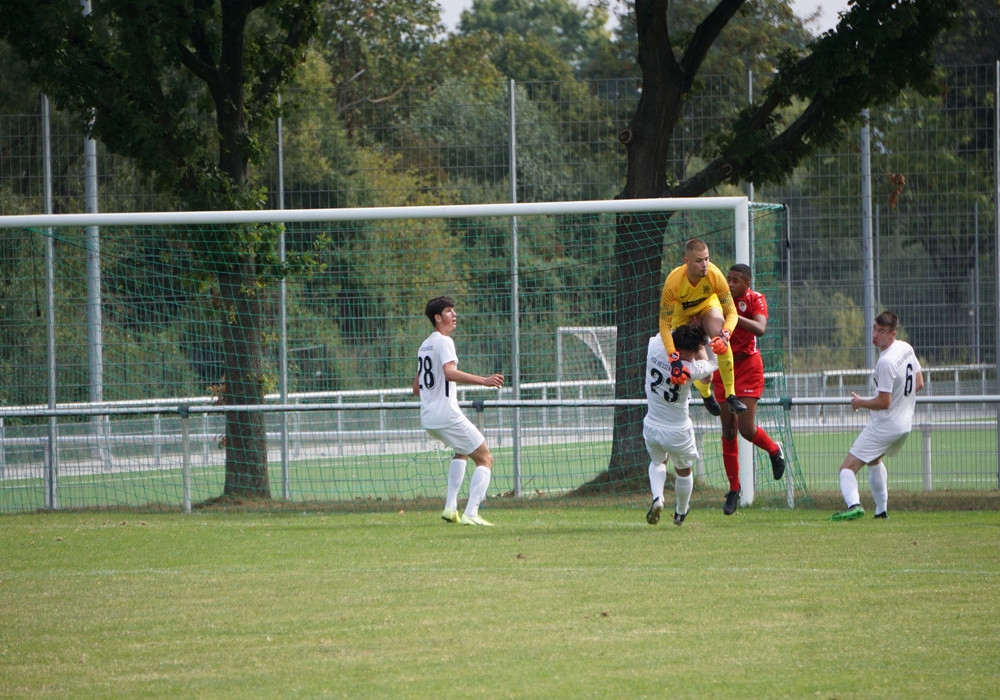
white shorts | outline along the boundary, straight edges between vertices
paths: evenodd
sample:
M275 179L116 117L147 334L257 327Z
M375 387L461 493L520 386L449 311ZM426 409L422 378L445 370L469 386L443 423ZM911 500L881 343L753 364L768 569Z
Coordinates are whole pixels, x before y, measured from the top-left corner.
M469 419L463 415L459 420L446 427L433 429L425 428L426 433L432 438L440 441L459 454L470 455L478 448L485 443L485 437Z
M694 430L689 426L678 428L669 428L662 426L648 423L644 423L643 434L648 454L652 463L659 464L669 457L672 462L674 469L693 469L697 463L699 456L696 444Z
M909 436L909 432L903 433L883 434L876 430L872 430L869 423L862 431L856 439L849 451L849 453L866 464L874 461L882 456L892 457L897 454Z

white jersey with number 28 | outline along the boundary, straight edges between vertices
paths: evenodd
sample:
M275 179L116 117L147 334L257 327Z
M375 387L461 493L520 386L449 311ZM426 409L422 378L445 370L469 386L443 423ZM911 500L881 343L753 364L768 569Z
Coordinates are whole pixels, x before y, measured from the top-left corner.
M459 407L455 383L445 380L444 365L450 362L458 363L454 340L435 330L421 345L418 352L418 379L421 408L421 426L426 429L444 428L454 423L464 415Z

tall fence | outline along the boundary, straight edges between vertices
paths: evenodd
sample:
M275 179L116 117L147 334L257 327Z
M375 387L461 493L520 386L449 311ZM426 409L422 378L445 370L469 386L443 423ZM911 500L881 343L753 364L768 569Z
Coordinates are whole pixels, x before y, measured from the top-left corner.
M754 199L782 204L781 229L764 223L752 249L760 286L772 300L768 366L782 370L790 385L773 396L813 397L830 403L792 408L787 417L796 430L819 424L819 446L798 462L810 488L836 488L831 476L861 418L845 415L842 397L867 391L866 287L873 287L876 306L896 309L906 336L927 366L956 374L956 396L997 393L996 65L947 68L938 100L908 96L869 115L871 217L866 223L860 130L845 133L842 147L807 160L787 185L755 188ZM328 207L501 202L510 199L513 153L519 202L612 198L624 184L624 153L616 137L636 106L637 84L623 80L589 84L585 95L548 84L498 86L488 90L449 83L428 94L403 93L389 106L366 105L348 118L324 100L299 99L306 107L284 118L269 170L259 173L276 207ZM296 335L287 350L292 395L338 397L379 386L406 387L410 346L426 329L419 308L432 288L467 299L459 313L468 339L462 362L484 371L507 355L508 331L495 320L507 316L515 300L492 291L509 287L510 225L503 220L484 227L288 228L289 252L302 252L321 234L331 237L313 274L288 282L298 310L290 319ZM191 252L175 238L133 231L100 231L103 334L99 355L105 402L201 397L221 380L222 347L206 339L216 311L210 285L191 274ZM86 285L90 246L81 231L0 231L0 398L5 406L46 405L53 371L58 405L89 403L96 363ZM515 299L527 323L546 329L545 338L520 357L523 387L546 401L576 391L593 400L591 381L605 370L585 343L576 343L574 367L555 379L557 327L614 327L616 311L594 300L613 294L612 238L585 218L530 233L519 250L521 291ZM938 488L995 488L997 471L995 413L992 403L928 404L921 419L930 425L953 419L976 424L934 453ZM0 115L0 206L4 215L44 211L45 166L41 115ZM673 176L681 178L698 167L706 141L746 99L746 76L715 76L689 104L674 144ZM54 113L50 140L53 212L84 211L83 140ZM155 211L173 208L125 160L100 154L100 210ZM8 416L3 427L7 479L19 463L45 461L35 442L49 426ZM73 428L60 424L60 439L79 429L88 460L108 442L110 433L95 432L91 420ZM687 231L711 239L713 259L725 268L735 254L718 232ZM177 437L177 425L164 413L136 433ZM192 435L222 435L210 412ZM364 410L359 430L381 427L378 410ZM311 412L297 417L306 432L326 432ZM609 419L579 406L563 408L563 420L583 409L600 426ZM679 247L664 246L664 270L680 261ZM925 488L922 465L907 478L903 487ZM48 338L45 322L50 287L55 330ZM281 359L274 343L266 345L271 368ZM322 421L344 421L347 415L335 409ZM709 440L704 454L710 470L715 440ZM558 406L540 410L547 426Z
M785 278L793 298L789 308L788 366L803 371L866 366L865 289L872 285L876 307L892 307L901 317L905 334L925 359L937 364L996 362L997 324L996 65L948 67L942 71L941 94L933 100L909 95L870 113L870 234L866 230L860 129L845 131L841 147L806 160L786 185L756 187L753 199L787 205L790 223L782 254ZM516 162L516 195L519 202L609 199L624 187L625 156L616 134L626 125L636 105L638 86L632 79L589 82L584 90L546 83L484 87L449 83L428 92L401 91L390 103L352 98L355 110L343 114L327 95L304 92L286 98L302 106L282 121L282 139L275 134L272 165L258 175L267 187L273 207L297 208L510 202L512 154ZM44 212L44 171L41 115L0 115L0 214ZM699 168L708 141L747 99L748 76L706 76L703 89L690 100L673 142L672 176L679 179ZM84 212L83 140L54 112L51 137L53 212ZM126 160L100 154L100 212L172 210L175 204L154 190ZM26 253L6 245L6 258ZM747 186L741 192L724 188L719 195L749 193Z
M285 232L351 240L329 250L330 264L261 288L270 331L263 348L263 387L288 387L238 411L263 414L271 495L284 501L362 508L406 507L439 498L441 476L450 457L420 431L417 404L411 395L414 349L430 330L422 311L424 300L443 291L456 295L460 321L457 337L463 369L485 375L499 369L513 381L504 392L463 389L466 411L480 422L496 454L495 495L512 497L510 503L572 495L608 469L615 407L643 404L642 395L621 398L614 385L643 370L635 364L607 363L617 344L608 324L633 312L631 297L619 295L604 262L616 227L614 217L567 215L517 216L519 314L511 315L513 231L509 217L327 222L288 225ZM131 225L102 227L104 264L117 273L105 296L103 403L87 402L89 351L82 269L86 228L20 229L28 239L41 238L54 249L41 314L17 328L21 352L54 369L54 377L12 370L11 386L25 398L55 394L49 405L6 405L0 440L0 510L66 507L185 507L217 497L228 472L225 458L226 414L237 410L220 400L226 369L222 340L232 319L214 284L190 274L196 266L171 246L186 235L210 236L217 226L162 227ZM863 419L844 408L848 390L867 391L862 372L823 373L816 403L795 395L782 365L787 297L776 252L785 228L783 207L751 207L758 289L767 294L775 321L761 341L769 376L757 422L785 445L790 465L783 482L773 483L765 467L751 480L762 504L808 505L810 490L834 488L835 470ZM900 489L997 487L995 407L979 389L996 378L991 367L927 368L927 399L945 397L948 402L920 407L917 438L893 464L893 485ZM734 256L735 220L728 210L676 215L663 222L664 249L675 250L692 234L705 238L721 255ZM717 424L697 403L692 410L704 457L698 470L705 500L724 489ZM471 268L468 258L451 254L465 238L493 241ZM344 269L362 277L366 297L340 297ZM585 228L590 245L556 255L556 248ZM615 502L642 494L641 482L605 494ZM21 306L29 318L35 311L23 297ZM50 364L47 335L56 345ZM515 352L524 370L514 373ZM288 337L278 335L284 317Z

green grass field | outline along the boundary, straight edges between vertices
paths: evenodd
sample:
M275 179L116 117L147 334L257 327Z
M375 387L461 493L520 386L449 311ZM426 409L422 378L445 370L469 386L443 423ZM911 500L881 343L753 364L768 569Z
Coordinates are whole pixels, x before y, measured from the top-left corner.
M892 520L830 523L829 511L741 510L726 518L718 507L694 509L683 527L645 525L643 506L483 510L498 526L484 529L445 524L435 511L355 513L55 513L2 516L0 548L0 695L7 697L636 697L995 697L1000 679L1000 512L894 512Z

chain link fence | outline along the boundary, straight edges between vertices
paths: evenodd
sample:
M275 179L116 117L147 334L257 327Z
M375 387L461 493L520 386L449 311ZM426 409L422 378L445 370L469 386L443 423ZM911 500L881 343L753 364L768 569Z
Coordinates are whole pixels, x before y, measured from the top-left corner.
M861 424L837 402L852 391L870 394L866 286L872 287L876 307L895 309L931 380L927 395L981 396L997 393L996 65L945 68L940 96L931 99L908 95L869 114L871 224L867 240L860 129L846 131L840 148L807 159L787 184L718 191L782 205L787 219L783 235L768 242L769 297L774 300L769 328L791 395L827 399L831 405L792 406L790 420L803 437L801 469L812 488L835 489L836 468ZM584 84L444 84L427 93L401 91L390 101L303 91L286 94L284 103L297 105L276 127L271 165L257 176L267 186L272 209L612 199L624 186L625 156L617 137L634 110L639 95L636 81L616 80ZM296 341L288 348L294 392L362 391L348 376L398 389L409 384L407 352L421 330L422 299L408 298L406 280L387 276L389 261L411 280L420 275L407 257L405 226L381 231L338 230L323 260L323 273L295 282L295 294L310 313L297 315ZM198 396L219 379L220 347L200 339L213 312L211 295L187 302L203 290L184 274L188 251L167 238L122 236L102 231L105 335L103 349L107 401ZM554 328L614 326L614 312L594 303L595 293L614 289L611 240L584 219L554 235L543 231L523 256L520 309ZM47 375L45 236L0 230L0 369L0 398L7 407L46 403ZM510 303L491 294L507 282L505 226L489 226L469 236L443 226L419 233L436 241L433 256L451 249L473 263L436 282L469 300L470 366L495 364L508 353L504 332L492 320L509 313ZM80 238L56 234L58 402L86 402L92 373L84 283L88 245ZM974 438L952 433L930 452L948 467L937 488L997 488L996 408L986 401L976 404L929 404L921 408L921 425L972 421ZM38 213L44 209L45 170L41 115L0 115L0 214ZM706 77L674 135L671 177L678 180L697 170L721 124L746 102L754 80L735 75ZM98 152L100 211L169 211L177 205L121 158ZM84 211L83 138L56 112L51 119L51 181L54 213ZM915 466L900 487L925 489L926 444L911 438ZM544 349L521 361L526 381L553 381ZM286 230L290 250L305 250L318 232L302 225ZM731 254L720 241L713 258L725 269ZM705 459L718 460L715 439L705 444ZM217 429L205 424L199 450ZM19 427L7 420L5 440ZM359 259L382 265L362 269Z

